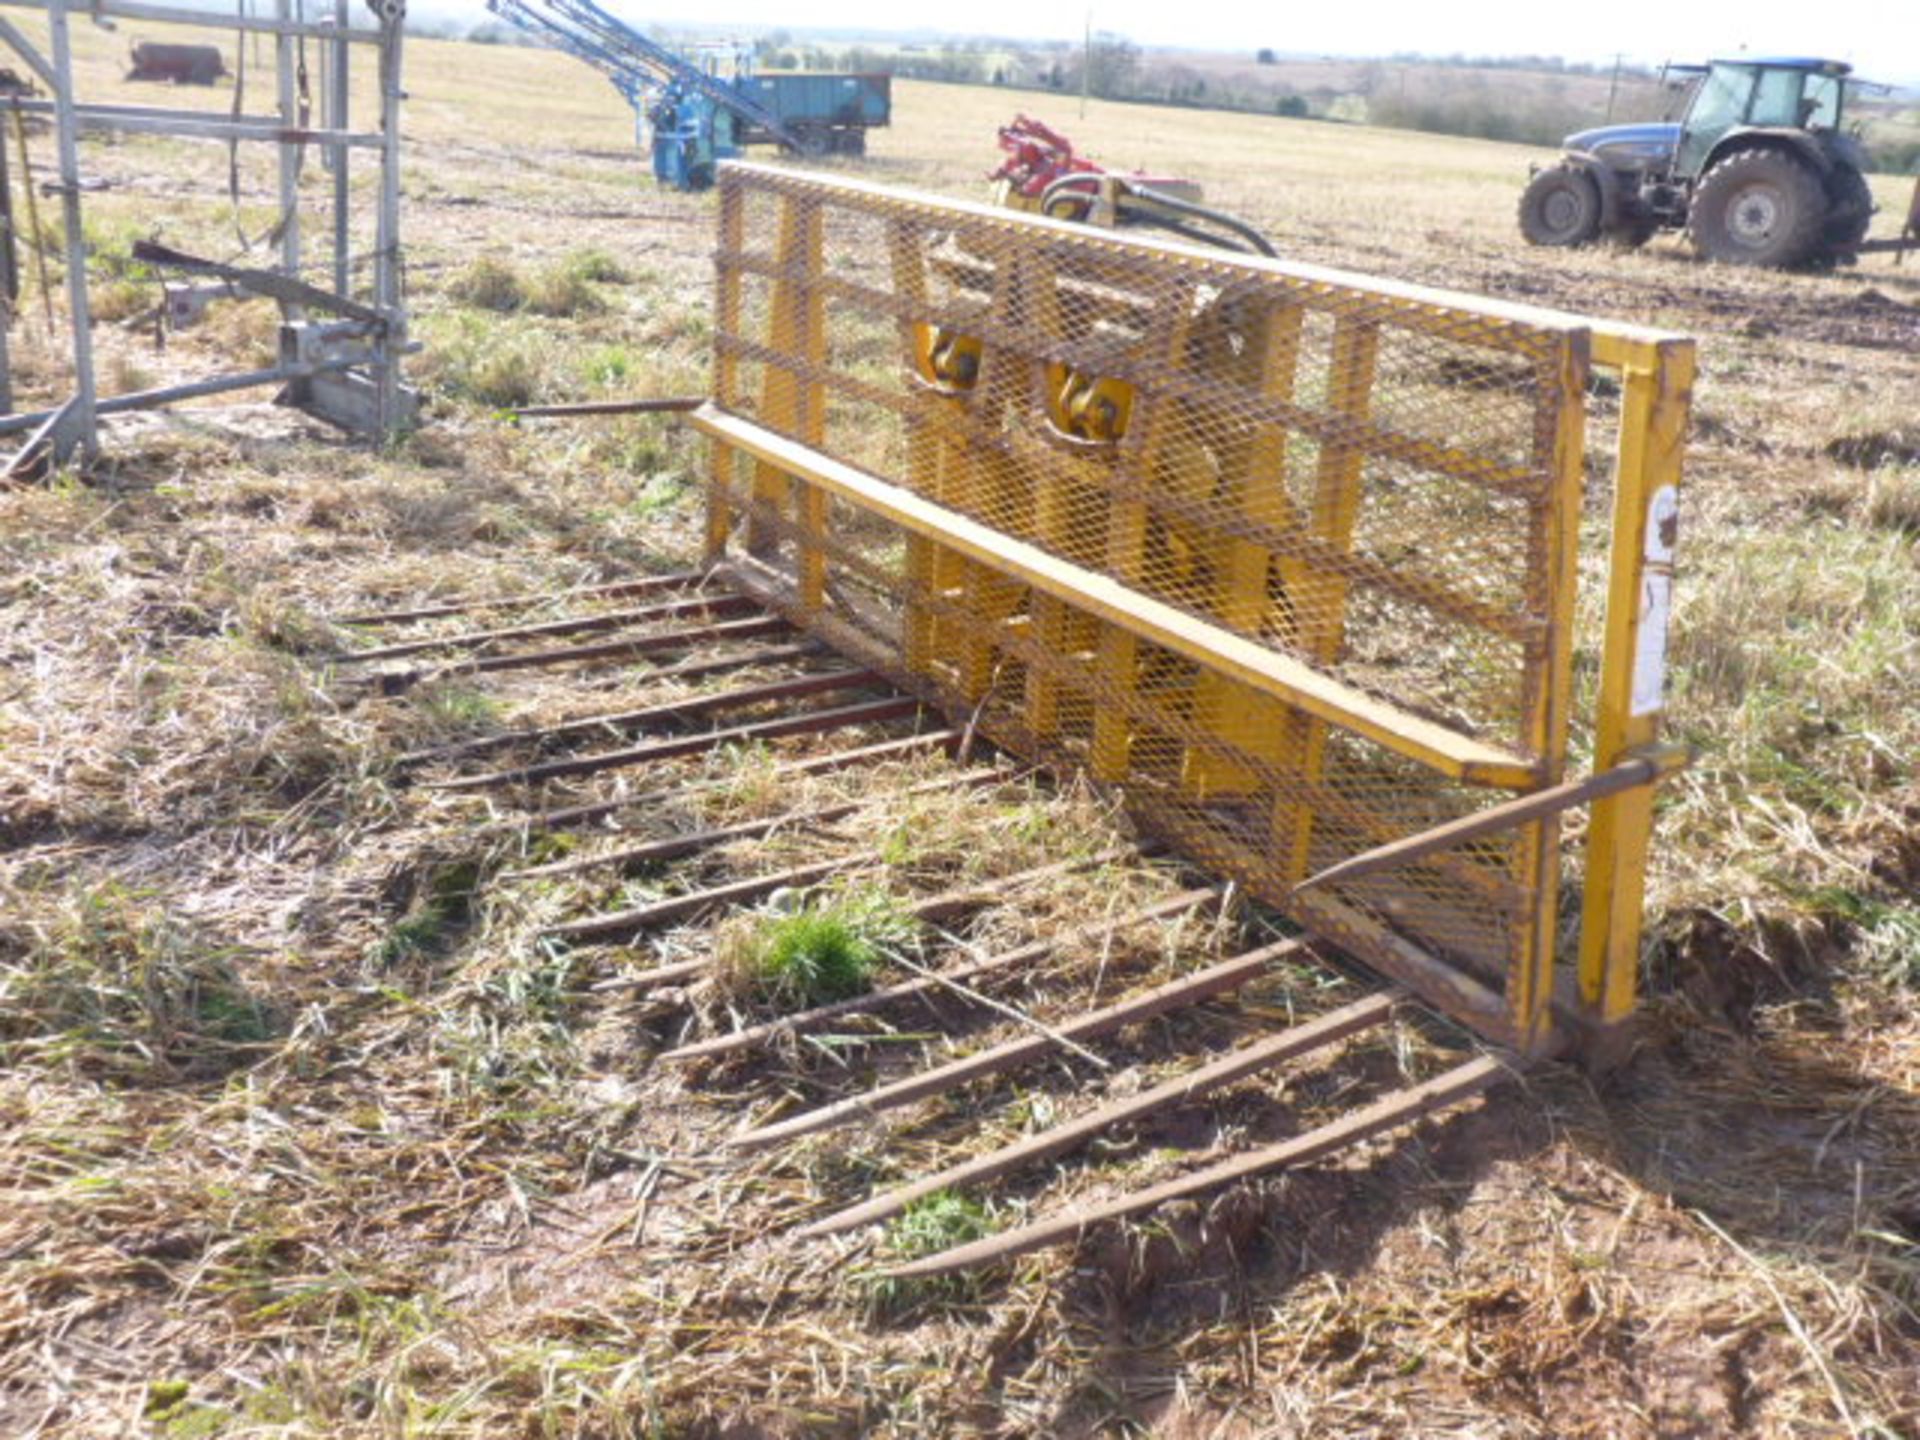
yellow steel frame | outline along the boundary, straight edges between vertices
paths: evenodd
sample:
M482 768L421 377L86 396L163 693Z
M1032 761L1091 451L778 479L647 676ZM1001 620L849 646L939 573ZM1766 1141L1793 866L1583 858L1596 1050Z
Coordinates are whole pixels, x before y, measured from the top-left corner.
M1199 665L1192 714L1227 746L1186 743L1180 783L1196 794L1247 788L1231 753L1305 777L1307 788L1274 803L1271 852L1286 858L1273 892L1282 895L1305 877L1316 810L1309 802L1331 726L1362 737L1449 780L1526 793L1558 783L1573 724L1574 600L1588 437L1585 390L1590 366L1619 375L1622 397L1597 710L1591 718L1594 770L1609 768L1655 744L1661 719L1674 520L1694 365L1692 341L1653 331L1280 262L1233 257L1251 277L1282 277L1305 297L1343 286L1369 302L1337 320L1326 407L1338 423L1320 436L1311 513L1294 520L1328 554L1348 551L1359 511L1382 322L1450 337L1478 322L1537 326L1559 337L1553 434L1541 443L1548 475L1545 653L1533 655L1522 748L1491 743L1355 687L1331 672L1344 641L1347 579L1263 545L1249 529L1221 541L1204 613L1165 603L1136 584L1151 519L1137 488L1148 474L1180 476L1167 392L1137 392L1106 442L1046 452L971 453L956 429L935 423L911 427L906 462L918 485L900 485L823 451L826 367L824 202L854 203L885 222L901 353L935 407L958 406L1001 365L1030 363L937 327L916 248L927 231L957 218L1025 227L1023 246L993 271L994 309L1021 313L1054 350L1070 339L1055 285L1039 283L1058 238L1088 233L1061 222L820 177L729 164L721 171L717 396L693 421L713 442L707 553L719 562L744 510L746 555L765 557L782 536L794 545L789 588L772 598L833 641L856 643L829 601L828 496L897 527L904 539L906 595L896 666L910 679L951 663L963 701L979 701L993 682L989 644L943 615L980 616L1050 653L1093 651L1098 669L1121 697L1094 714L1086 761L1097 778L1123 780L1137 735L1130 702L1145 644ZM1530 825L1513 851L1511 878L1533 909L1514 929L1504 989L1497 993L1324 892L1301 893L1293 907L1303 921L1365 940L1367 955L1495 1039L1532 1051L1552 1043L1557 1013L1612 1024L1633 1010L1653 812L1650 784L1596 802L1586 844L1575 986L1556 991L1562 854L1552 823ZM742 305L743 205L753 191L778 205L757 417L724 407L738 392ZM1282 305L1270 313L1246 361L1262 395L1289 404L1296 388L1302 312ZM1245 441L1246 471L1228 498L1252 515L1252 476L1279 473L1289 433L1270 425ZM1060 695L1048 671L1029 669L1020 710L1028 733L1043 739L1060 725ZM1284 649L1247 638L1268 603L1270 574L1300 598ZM1072 497L1107 496L1101 553L1073 559ZM1105 236L1099 243L1177 270L1198 252L1167 242ZM978 373L961 385L933 362L933 347L960 344ZM1041 406L1058 404L1062 366L1021 379ZM1022 535L981 520L982 504L1024 516ZM1185 319L1165 336L1173 369L1194 337ZM740 461L750 467L747 491L734 483Z
M1595 328L1594 359L1621 376L1623 399L1616 459L1614 508L1593 763L1596 772L1655 745L1665 709L1666 652L1682 467L1695 369L1695 347L1690 340L1636 331ZM1629 1016L1636 1002L1645 884L1652 832L1652 787L1641 787L1595 803L1590 823L1577 970L1580 1008L1603 1025Z

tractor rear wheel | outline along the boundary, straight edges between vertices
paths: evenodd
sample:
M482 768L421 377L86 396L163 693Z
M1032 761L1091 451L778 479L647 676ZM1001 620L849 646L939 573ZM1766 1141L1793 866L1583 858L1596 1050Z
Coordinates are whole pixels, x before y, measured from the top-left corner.
M1523 193L1519 207L1519 223L1523 235L1531 244L1547 246L1577 246L1592 242L1600 233L1601 207L1598 186L1587 172L1567 165L1559 165L1537 172Z
M1830 178L1831 206L1822 238L1823 249L1836 257L1857 258L1855 252L1870 228L1873 210L1872 192L1863 175L1849 166L1840 166Z
M1734 264L1787 268L1807 260L1820 246L1830 211L1820 179L1802 161L1779 149L1748 149L1734 152L1710 168L1695 191L1688 219L1688 234L1698 252L1708 259Z

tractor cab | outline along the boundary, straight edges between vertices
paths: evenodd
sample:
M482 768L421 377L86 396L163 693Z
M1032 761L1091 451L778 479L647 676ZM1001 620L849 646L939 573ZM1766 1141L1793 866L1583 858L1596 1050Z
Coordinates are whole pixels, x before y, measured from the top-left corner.
M1722 143L1739 131L1819 131L1831 134L1840 132L1849 66L1842 62L1816 59L1769 59L1761 60L1715 60L1697 82L1678 134L1674 168L1678 177L1698 178Z

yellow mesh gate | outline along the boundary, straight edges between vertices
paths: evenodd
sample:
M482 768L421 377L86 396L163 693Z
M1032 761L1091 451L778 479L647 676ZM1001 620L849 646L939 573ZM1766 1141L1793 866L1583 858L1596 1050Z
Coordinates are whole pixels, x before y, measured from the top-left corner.
M1578 538L1587 456L1586 386L1596 362L1623 375L1616 502L1593 760L1608 766L1654 738L1664 657L1664 566L1691 370L1690 342L1537 310L1171 244L803 173L733 164L721 172L714 402L694 418L713 439L708 546L738 584L1021 755L1082 767L1123 791L1143 823L1493 1038L1528 1048L1543 1042L1553 993L1563 871L1558 818L1549 816L1346 883L1294 894L1295 884L1342 859L1561 781L1569 750ZM1594 807L1607 849L1585 880L1584 948L1568 1003L1606 1020L1630 1009L1649 808L1645 786Z

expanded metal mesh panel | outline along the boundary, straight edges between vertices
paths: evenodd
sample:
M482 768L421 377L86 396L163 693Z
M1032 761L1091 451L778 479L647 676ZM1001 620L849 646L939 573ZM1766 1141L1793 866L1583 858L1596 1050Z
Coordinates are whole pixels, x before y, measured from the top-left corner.
M1197 858L1285 905L1293 883L1331 863L1505 798L1478 779L1525 787L1557 778L1565 743L1564 684L1586 333L1330 276L786 172L729 167L721 180L716 399L722 410L969 522L992 539L973 553L929 527L722 443L712 475L715 527L746 575L802 620L1022 753L1088 767ZM1296 913L1371 959L1417 950L1499 987L1530 966L1557 862L1551 821L1332 891ZM1315 705L1290 689L1303 673L1332 687Z

